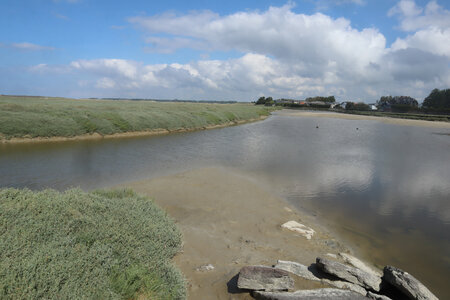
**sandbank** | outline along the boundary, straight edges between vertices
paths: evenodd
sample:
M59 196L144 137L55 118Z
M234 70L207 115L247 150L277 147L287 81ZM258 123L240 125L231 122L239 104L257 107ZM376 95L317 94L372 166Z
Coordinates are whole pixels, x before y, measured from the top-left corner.
M142 194L149 196L173 218L183 233L184 248L173 260L187 278L189 299L252 299L249 294L237 291L235 287L236 276L243 265L274 265L278 259L295 261L307 265L315 262L315 257L329 253L336 253L348 250L315 222L314 218L298 211L285 200L276 196L249 178L230 170L220 167L193 170L174 175L123 184L119 187L129 187ZM316 232L310 241L294 232L281 228L282 224L291 220L296 221L313 228ZM296 288L319 288L320 284L296 277ZM198 268L211 263L215 269L207 271L199 271Z
M408 126L418 126L436 128L450 128L450 122L435 121L419 120L405 119L385 117L371 116L350 114L330 112L315 111L311 111L289 110L285 109L274 113L275 114L285 116L308 117L335 118L339 119L356 120L368 120L381 122L389 124Z

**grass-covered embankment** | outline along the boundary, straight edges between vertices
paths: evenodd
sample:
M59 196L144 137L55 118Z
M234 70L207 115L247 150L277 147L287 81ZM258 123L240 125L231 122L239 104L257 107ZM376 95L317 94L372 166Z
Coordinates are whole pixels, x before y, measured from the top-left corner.
M130 190L114 191L97 191L89 193L76 189L62 193L52 190L37 192L13 189L0 189L0 299L129 299L139 297L146 299L179 299L185 297L185 285L181 274L169 261L181 249L181 234L170 218L149 199L138 195Z
M262 107L248 104L217 104L195 103L180 103L145 101L103 100L87 100L56 98L5 96L0 96L0 139L7 140L14 138L34 138L73 137L96 133L103 135L132 132L157 131L193 130L234 123L249 121L268 115L271 108Z
M386 117L404 119L418 120L433 121L450 122L450 115L438 115L434 114L416 113L399 113L393 112L371 111L366 111L346 110L341 111L336 111L341 113L352 114L369 116L382 117Z

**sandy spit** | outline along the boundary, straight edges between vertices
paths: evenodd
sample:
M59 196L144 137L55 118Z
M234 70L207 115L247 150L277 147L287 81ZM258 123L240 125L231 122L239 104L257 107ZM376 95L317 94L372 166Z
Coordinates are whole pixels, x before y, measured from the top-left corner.
M254 122L266 119L269 116L261 116L261 117L252 119L244 120L240 120L232 122L228 122L216 125L212 125L199 128L182 128L174 130L162 129L158 129L143 131L126 132L122 133L117 133L106 135L102 135L98 133L88 134L70 137L33 137L13 138L9 139L5 138L0 134L0 143L7 144L32 143L59 142L70 141L93 140L106 139L125 138L129 138L145 136L152 136L163 135L173 133L189 132L201 130L205 130L228 127L242 124Z
M309 217L304 215L288 204L285 200L274 195L249 178L230 170L218 167L194 170L170 176L129 183L120 186L131 188L154 199L156 203L168 212L182 231L184 238L183 251L176 256L174 261L184 274L188 282L188 299L252 299L249 294L237 291L235 287L236 276L242 267L248 265L274 265L278 259L295 261L308 265L314 262L316 257L328 253L336 253L348 250ZM280 226L290 220L294 220L313 228L317 233L309 240ZM296 277L296 289L319 288L321 284ZM215 269L199 271L198 268L211 263Z
M431 121L406 119L383 117L369 116L348 114L342 113L329 112L309 111L290 110L284 109L286 110L279 111L273 114L285 116L308 117L315 117L334 118L352 120L368 120L381 122L389 124L408 126L416 126L436 128L450 128L450 122Z

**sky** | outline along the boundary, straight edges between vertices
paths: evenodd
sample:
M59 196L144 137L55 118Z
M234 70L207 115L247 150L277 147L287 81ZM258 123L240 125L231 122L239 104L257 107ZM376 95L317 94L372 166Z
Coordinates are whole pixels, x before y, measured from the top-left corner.
M0 5L0 94L55 96L79 98L98 97L168 99L254 101L261 96L280 98L304 99L313 96L334 96L340 101L360 101L371 103L386 95L407 95L421 101L435 88L450 88L450 0L306 0L284 1L246 0L211 1L201 0L130 1L107 0L1 0Z

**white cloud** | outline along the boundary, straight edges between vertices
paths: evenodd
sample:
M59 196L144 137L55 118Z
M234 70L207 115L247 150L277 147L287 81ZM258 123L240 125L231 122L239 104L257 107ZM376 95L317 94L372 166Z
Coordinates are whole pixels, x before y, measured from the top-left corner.
M395 50L413 48L432 53L437 55L450 57L450 11L443 8L435 1L430 1L424 8L418 7L414 1L410 0L402 0L390 10L390 15L398 15L400 22L400 28L405 31L414 31L405 38L398 38L393 44L391 49Z
M388 15L391 16L397 15L401 21L400 28L405 31L414 31L430 27L443 28L450 28L450 11L441 6L435 1L431 1L423 8L417 6L414 0L402 0L397 5L390 9Z
M392 47L394 50L412 48L420 49L424 51L428 51L438 55L442 55L450 57L450 28L443 29L435 27L431 27L415 32L414 34L410 35L403 39L398 39L393 43Z
M348 19L341 18L335 19L320 13L311 15L299 14L292 11L292 4L279 7L272 7L265 11L248 11L222 16L209 11L193 12L184 15L168 14L129 18L130 22L145 32L145 40L148 44L145 50L168 53L184 48L197 50L204 59L183 64L147 64L133 60L113 59L78 60L64 66L37 65L31 71L72 73L77 82L83 82L83 88L78 91L80 97L97 96L229 100L252 100L261 94L276 97L302 98L318 95L334 95L340 100L376 101L382 95L408 95L422 100L434 87L442 88L450 86L448 28L442 27L441 21L422 28L402 39L398 39L391 47L387 47L385 37L376 28L354 29ZM404 18L419 18L434 10L432 1L424 10L413 3L400 4L390 12ZM208 59L218 50L239 52L241 57L223 60Z
M149 35L146 39L156 52L172 52L179 48L189 47L194 49L207 51L218 50L235 50L245 53L257 53L276 57L278 59L302 62L304 68L310 68L313 64L319 72L331 64L335 65L340 71L345 72L350 69L363 72L366 65L380 57L385 51L385 37L372 27L359 31L351 27L349 21L343 18L334 19L319 13L312 15L297 14L291 11L292 6L288 4L282 7L271 7L265 12L240 12L222 17L210 11L195 12L185 15L166 14L147 17L138 17L130 18L130 22L145 30ZM164 34L170 36L162 38L154 34ZM355 57L355 52L360 54Z
M56 48L45 46L43 46L31 43L25 42L21 42L23 43L12 43L8 45L10 47L16 49L28 51L50 51L55 49Z

